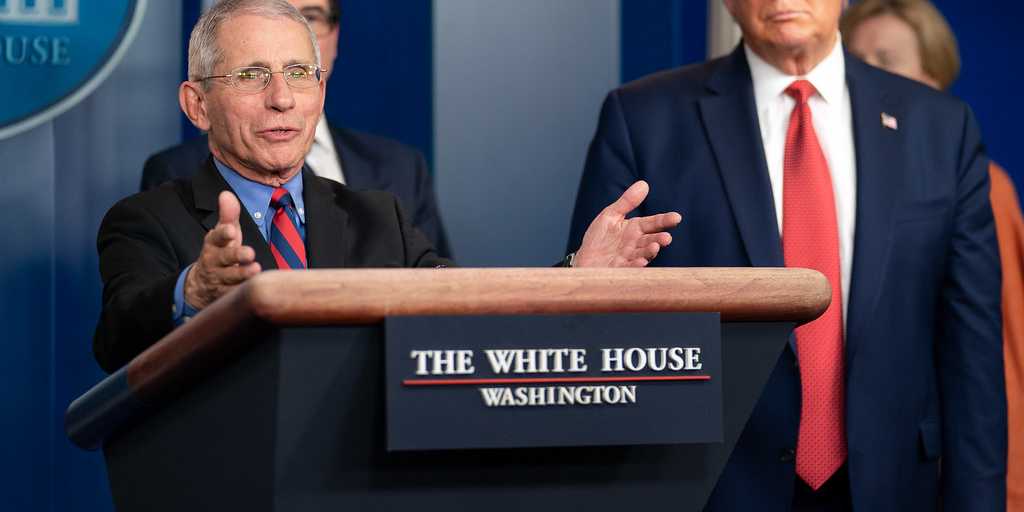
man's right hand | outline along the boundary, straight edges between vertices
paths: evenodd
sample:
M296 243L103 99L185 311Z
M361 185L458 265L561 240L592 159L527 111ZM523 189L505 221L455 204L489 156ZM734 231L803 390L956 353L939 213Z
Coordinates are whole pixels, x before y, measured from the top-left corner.
M187 303L197 310L201 310L232 289L261 271L260 264L255 261L255 251L250 247L242 244L242 234L239 222L241 207L235 195L227 191L222 191L218 197L219 215L218 224L206 234L200 255L189 271L184 283L184 297Z

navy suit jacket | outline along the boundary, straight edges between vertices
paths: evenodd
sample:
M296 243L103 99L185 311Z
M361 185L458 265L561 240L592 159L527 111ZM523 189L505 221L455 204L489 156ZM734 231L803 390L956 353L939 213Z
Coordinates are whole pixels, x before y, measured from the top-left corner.
M424 157L416 150L393 140L331 125L330 129L348 187L357 190L383 190L395 195L412 220L412 224L433 243L439 255L450 259L451 252L437 205L436 197ZM210 153L205 135L152 155L145 163L141 185L141 191L154 189L163 183L174 179L191 177L205 164Z
M970 108L952 97L869 66L847 54L847 80L851 95L856 152L856 230L845 342L847 460L854 510L937 510L939 494L946 510L1003 510L1005 506L1006 414L1001 338L999 261L989 200L988 163ZM649 181L652 191L638 214L675 210L683 214L683 222L674 232L674 241L652 264L662 266L784 266L783 257L748 65L741 45L731 55L705 63L659 73L621 87L607 96L589 153L573 218L570 247L578 247L589 220L639 178ZM800 412L800 383L793 343L783 352L711 496L708 510L790 510L795 476L794 456ZM882 112L898 119L898 130L881 125Z

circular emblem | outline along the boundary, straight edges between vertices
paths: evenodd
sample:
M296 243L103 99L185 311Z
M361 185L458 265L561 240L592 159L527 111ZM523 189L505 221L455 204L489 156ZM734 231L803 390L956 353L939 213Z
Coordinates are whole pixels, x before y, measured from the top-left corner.
M0 99L0 139L7 138L46 122L77 104L101 84L118 63L137 32L145 10L146 0L0 0Z

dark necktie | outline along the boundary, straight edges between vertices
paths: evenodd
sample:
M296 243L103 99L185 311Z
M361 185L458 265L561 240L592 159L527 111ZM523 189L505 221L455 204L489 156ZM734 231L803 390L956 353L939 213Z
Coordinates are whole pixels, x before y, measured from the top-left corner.
M783 250L786 267L814 268L826 276L831 286L832 298L830 306L820 318L796 329L796 340L802 391L802 404L796 462L797 474L813 489L819 489L844 462L847 456L847 446L843 419L845 410L841 280L835 200L828 164L815 133L808 99L816 92L814 86L806 80L797 80L785 92L796 100L787 132L784 159L783 210Z
M276 209L271 225L269 239L271 252L274 257L279 269L302 269L307 268L307 261L304 243L304 231L298 217L292 198L285 188L276 188L271 199L271 207Z

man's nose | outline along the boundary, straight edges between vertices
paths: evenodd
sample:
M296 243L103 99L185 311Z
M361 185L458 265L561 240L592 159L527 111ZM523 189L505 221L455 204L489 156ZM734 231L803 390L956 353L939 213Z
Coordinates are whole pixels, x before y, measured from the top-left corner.
M295 107L295 100L291 88L284 78L283 73L273 73L266 90L266 97L267 107L279 111L285 111Z

